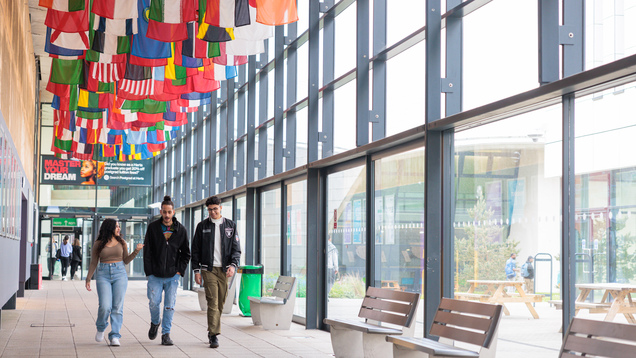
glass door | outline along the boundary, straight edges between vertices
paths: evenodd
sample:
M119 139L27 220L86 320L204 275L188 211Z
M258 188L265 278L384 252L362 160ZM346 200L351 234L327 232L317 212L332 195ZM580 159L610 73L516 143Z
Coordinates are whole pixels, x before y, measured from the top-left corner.
M126 242L129 253L132 252L139 243L143 244L147 227L148 226L147 221L139 219L134 219L130 220L123 220L119 223L122 228L122 237ZM140 252L127 266L128 278L145 278L145 275L143 263L143 252Z
M41 235L40 240L40 245L39 262L42 266L42 277L50 279L50 273L54 270L52 270L55 260L55 255L57 248L52 241L51 228L51 218L42 218L40 221L40 231Z

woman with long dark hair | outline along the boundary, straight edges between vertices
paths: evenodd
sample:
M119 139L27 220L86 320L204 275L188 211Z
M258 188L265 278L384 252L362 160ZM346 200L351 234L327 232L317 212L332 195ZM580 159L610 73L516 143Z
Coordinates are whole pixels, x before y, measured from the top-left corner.
M143 248L144 244L137 244L136 249L128 255L127 243L120 237L120 227L117 221L113 219L105 219L101 226L98 237L93 246L91 261L85 284L87 290L91 292L91 278L96 271L96 284L99 302L98 316L96 322L97 333L94 340L101 342L104 338L104 332L108 324L108 318L110 315L111 331L108 336L108 340L111 346L119 346L120 332L123 321L123 312L124 298L128 281L125 265L132 261Z

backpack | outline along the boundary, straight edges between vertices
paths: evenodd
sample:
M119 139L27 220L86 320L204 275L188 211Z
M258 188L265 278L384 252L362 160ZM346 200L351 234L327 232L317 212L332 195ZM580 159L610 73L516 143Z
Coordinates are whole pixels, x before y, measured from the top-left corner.
M521 274L523 278L524 276L524 278L529 276L529 274L527 268L527 263L524 263L521 268Z

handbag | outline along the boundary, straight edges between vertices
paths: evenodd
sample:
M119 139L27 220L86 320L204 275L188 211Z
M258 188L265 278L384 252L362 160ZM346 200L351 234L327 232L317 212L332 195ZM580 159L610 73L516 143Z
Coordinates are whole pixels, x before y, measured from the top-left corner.
M58 261L59 260L61 256L61 248L57 250L55 257Z

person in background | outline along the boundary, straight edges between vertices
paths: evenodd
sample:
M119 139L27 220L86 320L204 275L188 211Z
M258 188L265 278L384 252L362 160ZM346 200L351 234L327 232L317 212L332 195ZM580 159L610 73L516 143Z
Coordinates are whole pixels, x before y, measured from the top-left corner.
M515 281L516 275L516 274L519 270L520 269L516 267L516 253L511 253L510 258L506 261L505 270L506 279L509 281ZM514 291L514 287L508 286L506 291L510 293Z
M123 322L123 313L124 299L127 288L128 278L125 265L132 261L143 248L144 244L137 244L136 248L133 253L129 254L126 242L120 236L120 227L115 219L105 219L100 228L98 237L93 247L91 263L87 274L85 286L87 290L91 292L91 278L96 271L96 284L99 302L98 315L96 321L97 332L94 339L98 342L104 341L104 332L108 325L108 318L110 315L111 331L108 335L109 346L120 346L120 332Z
M62 280L65 281L67 280L66 274L71 260L71 256L73 252L73 248L69 241L69 235L64 235L63 243L60 248L60 258L62 269Z
M162 328L162 345L173 345L170 335L172 321L175 309L177 290L180 279L184 274L190 259L190 251L187 230L174 216L174 204L169 196L165 196L161 206L161 218L149 224L146 232L144 244L144 271L147 277L147 294L151 318L150 328L147 337L152 340L156 338L159 324ZM164 310L162 320L160 308L163 292L165 292Z
M73 245L73 249L71 257L71 280L73 280L75 276L75 273L79 265L80 266L81 266L82 258L82 249L81 244L79 238L75 238Z
M221 329L220 320L227 294L228 286L228 278L234 276L240 262L241 250L236 225L232 220L223 217L221 213L222 208L220 198L213 196L206 200L206 205L209 217L198 223L192 243L192 268L195 274L195 282L199 285L203 284L206 294L207 306L208 338L211 349L219 347L218 337Z
M533 260L534 260L532 256L528 256L527 260L522 266L521 270L521 274L524 279L525 284L527 293L534 293L534 273Z

